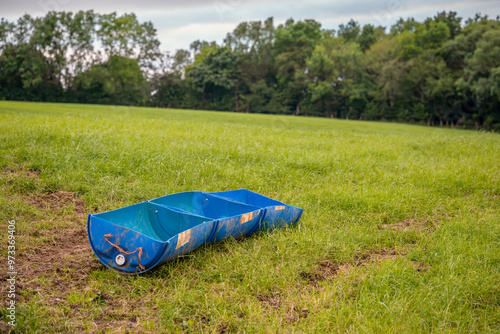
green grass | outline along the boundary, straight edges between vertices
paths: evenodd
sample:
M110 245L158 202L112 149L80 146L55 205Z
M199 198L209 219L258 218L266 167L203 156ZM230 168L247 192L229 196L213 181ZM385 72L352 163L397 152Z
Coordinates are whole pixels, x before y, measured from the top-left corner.
M68 212L35 207L26 199L62 190L76 192L89 212L102 212L168 194L189 190L216 191L246 188L306 210L298 226L259 233L245 239L232 240L203 248L141 276L123 276L98 265L80 284L61 297L49 274L34 278L48 288L37 291L22 288L19 293L27 300L18 304L16 332L94 332L108 328L117 332L266 332L271 333L376 332L380 333L421 332L498 332L500 327L500 135L493 133L383 123L231 113L83 105L0 102L0 172L0 216L3 228L0 238L6 240L7 220L17 220L19 255L51 245L51 234L73 226L86 226L85 218L72 222ZM310 280L325 261L344 267L338 274ZM361 260L382 250L394 250L401 255ZM390 228L407 219L412 219L409 229ZM38 171L36 176L8 171ZM5 259L6 241L1 251ZM54 296L64 299L54 304Z

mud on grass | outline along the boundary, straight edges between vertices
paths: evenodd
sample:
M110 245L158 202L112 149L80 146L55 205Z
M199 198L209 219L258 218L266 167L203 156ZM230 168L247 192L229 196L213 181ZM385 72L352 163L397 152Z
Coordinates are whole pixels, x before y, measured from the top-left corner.
M37 210L38 215L32 222L48 220L52 227L28 229L25 237L29 240L17 259L17 270L18 274L16 283L19 293L20 303L27 304L34 300L41 307L65 312L72 320L71 324L66 324L64 328L53 328L54 331L84 332L91 331L104 332L108 330L142 332L141 321L147 320L158 311L155 307L150 307L151 298L146 296L125 299L118 297L111 291L101 291L95 284L93 275L100 273L107 274L108 270L93 253L87 235L86 227L87 211L85 201L74 192L58 191L50 194L38 194L22 195L21 199ZM101 314L95 314L96 309L101 309ZM88 304L93 305L94 310L89 310ZM151 291L148 296L155 295ZM6 276L0 278L5 281Z
M394 231L405 232L413 231L416 232L431 232L435 230L442 222L448 220L452 218L449 214L443 213L445 214L436 214L428 216L421 218L408 218L403 221L398 222L394 224L384 224L380 225L380 228Z
M61 275L70 274L75 278L74 282L79 282L87 277L90 272L99 266L99 262L93 255L87 236L85 223L86 219L86 212L84 200L77 197L74 192L59 191L49 194L34 194L22 197L28 204L38 208L41 212L38 218L51 220L56 217L56 224L46 224L54 226L48 228L28 230L31 245L21 250L18 269L21 284L32 284L32 279L43 275L47 277L54 275L54 281L59 282ZM40 244L37 239L43 238L47 241Z
M257 300L261 302L265 309L270 313L279 314L278 316L284 321L288 323L292 323L308 317L309 315L309 310L305 307L297 305L291 300L286 298L283 293L278 290L274 290L268 293L261 293L256 295Z
M318 262L314 268L309 272L303 271L299 273L300 278L304 280L316 288L318 288L320 282L328 280L334 280L340 275L347 275L354 269L360 267L365 267L386 260L393 261L398 259L402 259L411 264L415 271L424 272L428 270L428 266L424 263L405 259L406 254L406 250L384 249L374 249L355 255L353 261L340 263L326 259Z
M82 316L81 301L82 294L91 303L104 305L103 318L95 318L93 330L105 330L111 328L117 328L130 329L137 328L138 316L130 316L114 311L127 309L134 310L143 304L145 300L139 301L129 307L109 293L90 288L90 277L94 272L106 270L94 255L87 238L86 223L87 212L84 200L78 197L75 192L58 191L50 194L39 194L21 195L20 197L28 205L36 208L37 215L32 222L57 220L44 225L51 225L51 228L27 228L25 237L18 234L18 238L24 238L28 240L19 251L16 261L17 278L16 285L18 295L18 303L28 304L33 300L42 307L66 309L76 321L70 327L78 331L86 329L76 320ZM2 322L1 325L5 327L3 332L8 332L11 328ZM0 280L4 281L9 277L5 274L1 274ZM115 321L104 320L106 316L111 316ZM36 179L38 174L29 174ZM10 171L4 174L14 173Z
M1 175L1 176L7 180L7 182L11 182L15 179L13 178L22 177L26 177L32 179L34 179L38 177L41 172L41 170L22 167L18 167L20 168L9 168L2 170Z
M18 235L18 238L27 238L29 242L23 244L22 248L18 250L17 264L18 280L18 286L22 291L21 296L26 303L35 295L43 297L47 296L49 292L58 296L62 296L73 289L85 285L85 281L89 274L100 267L98 260L93 255L87 237L85 224L86 216L84 200L76 197L74 192L59 191L51 194L33 194L20 197L28 204L37 208L38 214L33 223L39 220L51 220L56 217L58 225L47 223L53 227L40 229L35 224L34 228L26 227L27 236Z

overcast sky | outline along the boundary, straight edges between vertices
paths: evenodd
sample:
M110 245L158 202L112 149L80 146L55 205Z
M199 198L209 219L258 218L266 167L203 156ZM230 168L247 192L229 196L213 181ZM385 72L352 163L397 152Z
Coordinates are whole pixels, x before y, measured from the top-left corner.
M477 12L494 17L500 14L500 0L342 0L310 0L306 1L260 0L137 0L28 0L24 1L0 0L0 16L10 20L14 20L26 13L35 16L42 16L50 10L66 11L93 10L100 13L107 13L115 11L121 13L135 12L140 21L152 21L158 32L162 51L174 51L181 48L188 49L191 42L197 39L221 42L228 32L232 31L239 23L245 21L264 20L269 17L274 17L275 24L283 23L288 17L296 20L314 19L320 22L324 28L335 29L342 23L346 23L352 18L364 25L368 23L389 27L400 17L413 17L420 21L441 11L455 11L463 18L473 17Z

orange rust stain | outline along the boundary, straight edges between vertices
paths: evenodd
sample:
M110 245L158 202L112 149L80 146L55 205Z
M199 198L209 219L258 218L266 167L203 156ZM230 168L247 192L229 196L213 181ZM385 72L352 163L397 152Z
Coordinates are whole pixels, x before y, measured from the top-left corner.
M240 224L243 224L249 221L253 218L253 212L248 213L244 214L243 214L240 221Z
M189 229L179 234L178 240L176 248L177 249L189 242L191 234L191 229Z

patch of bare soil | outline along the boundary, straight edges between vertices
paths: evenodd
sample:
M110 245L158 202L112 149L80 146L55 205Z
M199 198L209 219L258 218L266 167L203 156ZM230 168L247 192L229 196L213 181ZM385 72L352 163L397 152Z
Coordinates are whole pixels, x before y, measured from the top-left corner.
M62 297L69 291L78 286L84 286L87 276L93 271L101 267L99 262L92 253L84 224L86 215L85 204L83 200L75 196L74 192L59 191L51 194L39 195L31 195L25 198L27 202L60 218L62 222L68 223L65 227L49 229L45 232L51 234L51 241L49 245L39 246L35 244L18 257L18 283L21 288L30 291L30 295L37 294L44 295L48 292ZM68 207L72 207L72 212L60 216L60 211ZM45 279L43 285L40 281L39 277L43 275Z
M38 177L38 176L41 172L41 170L34 169L20 168L10 168L2 171L2 176L5 177L9 178L9 181L12 181L14 177L18 177L21 176L30 178L34 179Z
M289 312L286 313L285 318L288 322L295 322L301 319L306 319L309 315L309 310L306 308L301 308L294 306L292 307L291 307Z
M272 308L279 309L281 305L281 300L280 293L278 292L274 292L270 293L262 293L257 295L256 297L259 301L268 306Z
M157 306L151 306L152 301L155 291L151 290L144 293L144 295L138 298L124 298L120 295L115 295L109 292L94 291L95 298L91 301L102 306L102 314L97 318L93 319L93 324L95 327L95 332L121 332L137 333L150 332L143 329L141 322L143 320L150 320L157 316L158 310ZM80 317L88 311L82 310L79 304L69 305L73 310L75 316Z
M430 267L423 262L413 261L411 261L411 263L414 269L415 270L419 272L427 272L429 268Z
M75 319L72 330L77 331L87 331L77 319L86 318L82 314L83 310L79 304L68 303L68 296L73 292L89 292L89 276L96 270L108 270L99 261L92 251L88 240L85 221L87 213L84 200L77 197L74 192L58 191L50 194L24 196L24 200L43 211L48 217L56 217L61 224L54 228L37 231L26 237L30 240L29 249L25 249L16 261L18 274L16 283L20 292L21 300L28 301L35 295L39 297L39 302L49 306L66 305L71 313L70 318ZM140 311L140 314L148 314L147 318L151 318L158 310L149 306L151 299L148 295L136 300L121 298L108 292L92 291L95 297L91 302L103 305L103 316L94 320L94 332L104 332L110 330L128 332L142 332L139 318L133 314ZM40 236L50 243L37 244ZM9 277L0 276L0 280L4 280Z
M335 263L328 260L325 260L318 263L316 267L310 272L302 272L298 275L305 280L313 284L320 281L336 278L339 272L347 270L349 266L348 264L339 265Z
M10 333L13 329L14 327L8 324L3 321L0 321L0 333Z
M270 312L276 312L279 310L285 311L283 317L286 322L294 322L304 318L307 318L309 314L309 310L306 308L301 308L296 305L291 305L285 301L285 303L282 299L281 293L278 291L274 291L269 293L262 293L255 296Z
M382 248L384 249L374 249L362 254L355 257L356 262L354 266L359 266L388 259L393 260L402 257L407 254L403 251L397 251L393 249L388 249Z
M328 260L320 261L313 270L309 272L303 272L299 273L299 276L310 284L315 287L319 287L319 282L326 280L331 280L336 278L341 273L348 272L354 268L364 266L385 260L393 260L404 257L407 254L403 251L399 251L392 249L387 249L374 249L356 256L354 263L349 263L337 264ZM422 262L410 261L415 270L424 272L428 270L428 267Z
M27 197L26 200L31 204L43 210L58 211L68 206L72 205L73 207L75 218L80 218L85 219L86 212L84 200L77 197L75 192L59 191L50 194L38 195L32 195Z
M223 322L217 326L217 328L216 333L221 334L225 333L229 333L236 332L236 329L231 325L227 323Z
M383 229L387 229L397 231L404 231L402 232L411 231L415 231L430 232L436 229L443 220L446 220L452 218L447 214L437 214L429 216L418 219L406 219L397 223L393 224L384 224L380 226Z
M33 234L24 236L28 242L17 257L16 262L17 275L16 286L19 292L18 297L25 302L38 295L41 301L51 305L65 303L68 294L76 289L80 290L87 285L86 279L92 271L102 268L99 262L93 255L87 237L85 225L86 213L84 200L76 197L74 192L59 191L51 194L33 195L22 197L26 202L44 211L44 215L57 218L62 225L51 229L37 230ZM50 243L40 242L39 236L49 237ZM0 281L9 278L5 275L0 275ZM24 238L20 234L18 238Z

